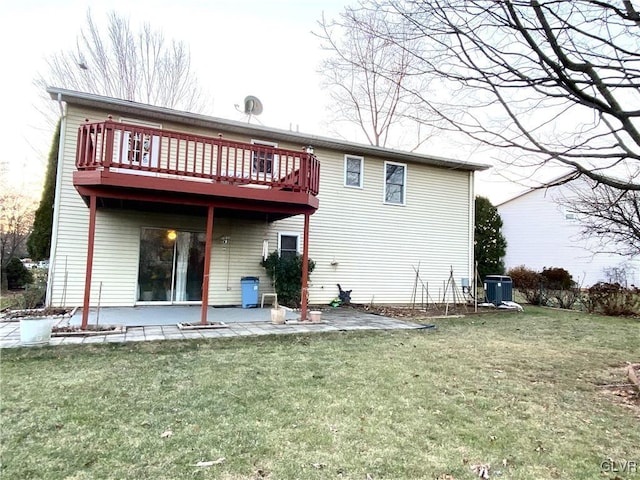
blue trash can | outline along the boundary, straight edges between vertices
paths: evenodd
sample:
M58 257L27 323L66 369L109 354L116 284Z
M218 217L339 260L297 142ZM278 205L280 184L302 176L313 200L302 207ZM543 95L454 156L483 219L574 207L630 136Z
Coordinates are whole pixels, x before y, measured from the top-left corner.
M496 275L487 275L485 278L484 285L486 300L497 306L501 304L504 301L512 301L512 280L510 276Z
M259 277L242 277L241 280L242 308L246 308L257 307L259 304Z

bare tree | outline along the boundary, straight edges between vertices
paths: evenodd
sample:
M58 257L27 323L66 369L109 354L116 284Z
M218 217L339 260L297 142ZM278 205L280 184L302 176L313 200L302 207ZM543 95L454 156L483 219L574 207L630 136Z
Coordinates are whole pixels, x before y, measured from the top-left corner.
M0 249L1 267L3 271L11 258L20 254L26 251L26 241L31 230L36 206L35 201L29 199L19 192L14 190L3 184L2 192L0 195Z
M127 19L113 12L109 14L106 31L97 26L88 10L86 20L86 27L80 30L75 50L64 51L52 56L48 61L49 72L38 79L37 83L43 86L50 85L172 108L198 112L203 110L203 94L196 78L191 71L189 49L182 41L166 41L161 31L153 30L149 24L144 24L139 32L134 31Z
M598 182L623 190L640 190L640 14L631 0L600 1L596 0L559 1L555 0L364 0L359 9L363 12L376 12L389 20L384 28L376 27L377 41L390 43L395 48L404 48L408 41L420 45L419 49L406 48L412 70L438 79L450 94L444 101L418 89L411 89L411 94L441 116L447 129L465 134L484 145L504 149L516 166L564 165L578 176L586 176ZM613 173L622 163L630 174L622 179Z
M567 211L575 214L582 236L589 241L595 241L599 244L597 248L598 252L606 252L620 254L621 256L632 257L640 255L640 192L633 190L621 190L590 180L584 182L575 182L568 185L568 193L559 201Z
M358 126L370 144L385 147L392 136L395 142L411 142L411 149L415 149L427 139L431 129L424 107L410 92L415 89L424 90L428 79L412 68L411 60L420 45L400 37L403 25L395 25L393 42L389 42L381 32L388 33L389 21L388 15L374 11L346 7L338 19L328 20L323 17L318 23L320 30L316 35L321 39L323 48L330 54L322 62L320 72L323 78L323 85L328 89L332 102L331 109L335 126L345 122ZM337 126L335 130L338 135L341 130Z

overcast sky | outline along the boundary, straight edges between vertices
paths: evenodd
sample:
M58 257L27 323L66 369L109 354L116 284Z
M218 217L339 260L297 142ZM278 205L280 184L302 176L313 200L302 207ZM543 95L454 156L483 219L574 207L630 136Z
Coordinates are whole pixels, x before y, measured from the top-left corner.
M0 80L4 94L0 128L4 142L0 160L9 162L12 182L38 193L53 131L38 112L43 106L43 94L32 83L39 73L47 72L46 59L60 50L74 50L78 33L84 27L88 6L96 23L103 23L111 10L129 18L134 28L146 22L163 31L166 37L184 41L191 48L192 68L210 98L205 114L238 120L245 117L234 108L248 95L256 95L264 104L264 112L259 119L265 126L288 129L319 135L332 135L326 124L326 99L317 72L322 55L318 39L312 35L323 12L328 18L335 17L343 8L346 0L184 0L180 2L165 0L111 0L107 2L91 2L87 0L22 0L4 3L0 26L0 40L3 47L3 74ZM447 148L446 142L432 147L431 154L481 163L492 163L484 152ZM488 196L495 202L504 199L522 187L495 186L490 175L482 174L476 188L477 192Z

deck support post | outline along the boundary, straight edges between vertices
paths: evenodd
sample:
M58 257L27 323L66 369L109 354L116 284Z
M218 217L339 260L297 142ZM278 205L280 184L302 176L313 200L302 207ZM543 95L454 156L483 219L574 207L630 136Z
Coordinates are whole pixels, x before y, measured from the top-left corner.
M208 205L208 212L206 230L206 236L203 279L202 290L201 323L202 325L206 325L208 323L208 319L207 315L210 277L210 270L211 256L213 237L214 205Z
M94 255L95 231L97 204L97 199L95 195L89 197L90 201L88 241L87 246L87 255L85 279L84 298L83 305L81 329L87 330L90 304L90 297L92 278L93 259Z
M304 227L303 248L302 271L302 280L301 303L301 321L305 321L307 319L308 287L308 261L309 257L308 253L309 247L309 232L310 214L305 212Z

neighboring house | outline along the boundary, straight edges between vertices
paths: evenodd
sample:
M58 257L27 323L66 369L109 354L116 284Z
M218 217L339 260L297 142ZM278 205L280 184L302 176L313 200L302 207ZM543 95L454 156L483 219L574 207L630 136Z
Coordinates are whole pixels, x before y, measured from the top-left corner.
M47 301L48 305L84 306L85 322L89 306L129 306L149 304L201 304L203 322L208 305L241 305L241 277L260 277L259 294L274 290L260 262L269 251L299 252L315 261L316 267L304 292L310 304L327 304L338 295L337 284L350 291L352 302L402 304L411 301L418 264L422 281L440 286L448 280L452 268L457 279L473 275L473 226L474 172L486 166L357 144L66 90L51 87L48 92L64 109L60 147Z
M563 200L572 197L571 188L579 188L581 184L581 180L574 180L571 187L566 184L555 185L565 179L562 177L548 183L549 186L528 190L498 205L498 210L503 222L502 232L507 242L507 249L505 260L506 270L522 265L539 272L545 267L563 268L570 272L576 282L583 287L588 287L600 281L622 281L621 283L640 285L640 259L631 260L613 253L593 253L603 249L600 245L583 238L580 234L580 218L568 208L562 205Z

